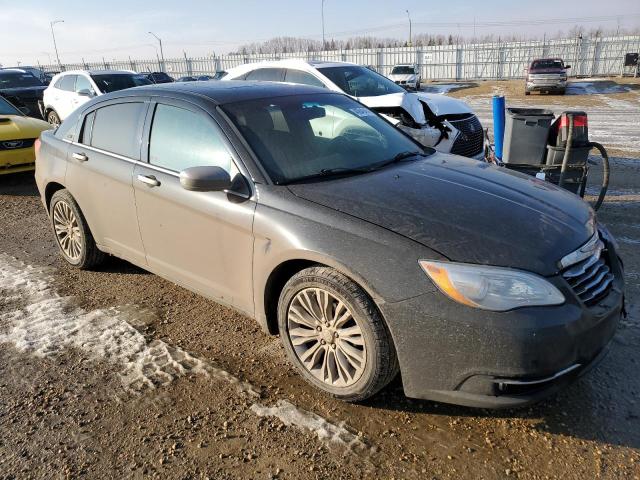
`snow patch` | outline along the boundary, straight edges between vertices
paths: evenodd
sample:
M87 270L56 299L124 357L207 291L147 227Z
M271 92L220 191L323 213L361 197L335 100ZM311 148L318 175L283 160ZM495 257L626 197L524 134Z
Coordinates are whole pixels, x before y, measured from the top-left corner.
M78 307L74 298L60 296L52 288L52 270L25 265L6 255L0 253L0 291L5 311L0 316L0 343L10 343L20 350L40 356L49 356L57 354L68 348L77 348L87 353L91 358L106 361L119 366L119 375L126 391L135 392L168 384L180 377L188 375L199 375L212 376L234 384L243 392L257 396L255 389L223 370L218 369L180 349L159 340L148 341L132 324L141 323L139 318L148 315L148 311L128 307L103 309L88 311Z
M338 425L333 424L317 414L307 411L297 407L286 400L279 400L274 407L267 407L256 403L251 406L251 410L259 416L264 417L275 417L281 420L285 425L289 426L293 425L299 428L308 430L313 433L321 440L330 443L338 444L347 447L351 450L362 450L366 449L366 445L362 439L348 430L344 422Z

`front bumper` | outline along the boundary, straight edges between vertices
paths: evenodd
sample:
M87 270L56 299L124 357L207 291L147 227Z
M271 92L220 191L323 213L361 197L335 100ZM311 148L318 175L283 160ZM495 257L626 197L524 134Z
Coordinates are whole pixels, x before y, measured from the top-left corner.
M527 405L554 393L589 370L603 358L616 329L623 306L623 284L621 268L616 256L612 268L615 278L611 291L598 305L588 308L581 304L561 277L552 280L565 295L567 302L561 306L521 308L508 312L490 312L463 306L454 302L437 291L400 302L380 305L392 333L398 356L405 394L409 397L483 408L509 408Z
M567 80L558 80L556 81L534 81L526 82L526 91L562 91L566 89L567 84Z
M30 147L0 152L0 175L32 170L35 168L35 152L33 146Z

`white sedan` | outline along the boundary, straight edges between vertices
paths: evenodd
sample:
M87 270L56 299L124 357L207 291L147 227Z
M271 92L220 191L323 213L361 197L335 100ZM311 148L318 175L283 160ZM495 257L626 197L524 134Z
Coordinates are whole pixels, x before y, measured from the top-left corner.
M412 65L395 65L388 77L391 80L399 86L417 91L420 89L421 79L420 73L416 67Z

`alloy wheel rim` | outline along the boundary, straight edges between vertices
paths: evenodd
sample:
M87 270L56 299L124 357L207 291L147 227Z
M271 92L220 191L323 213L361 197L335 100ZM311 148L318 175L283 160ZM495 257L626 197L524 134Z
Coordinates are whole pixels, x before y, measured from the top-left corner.
M80 228L78 224L77 218L69 204L63 201L59 201L54 205L53 212L53 225L58 242L65 255L74 261L79 259L82 254L82 240Z
M54 113L50 113L49 116L49 123L55 127L59 126L60 123L58 117Z
M358 381L363 374L367 358L367 352L363 332L355 317L345 303L324 289L316 288L306 288L297 293L289 305L287 321L289 338L297 357L306 370L323 383L336 387L349 387Z

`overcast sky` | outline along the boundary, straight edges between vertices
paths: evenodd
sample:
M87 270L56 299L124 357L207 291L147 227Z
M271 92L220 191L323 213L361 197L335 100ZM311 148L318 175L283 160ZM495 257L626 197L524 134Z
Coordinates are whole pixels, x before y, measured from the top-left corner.
M185 50L189 55L198 56L225 53L242 44L263 40L276 36L299 36L321 40L321 0L155 0L151 1L119 0L97 1L63 0L0 0L0 64L6 66L15 65L17 61L28 64L56 62L49 22L60 19L65 21L54 26L61 62L68 62L118 59L155 57L157 41L146 32L152 31L162 38L165 58L181 56ZM325 26L327 39L370 34L375 36L404 38L408 36L408 23L406 9L410 11L415 33L451 34L472 37L474 19L478 35L517 33L526 36L556 33L561 30L568 31L576 22L577 17L586 28L601 26L615 30L619 21L621 28L637 28L640 23L640 2L636 0L537 0L533 2L518 0L449 0L445 1L403 0L325 0ZM488 22L506 22L503 26L486 26Z

